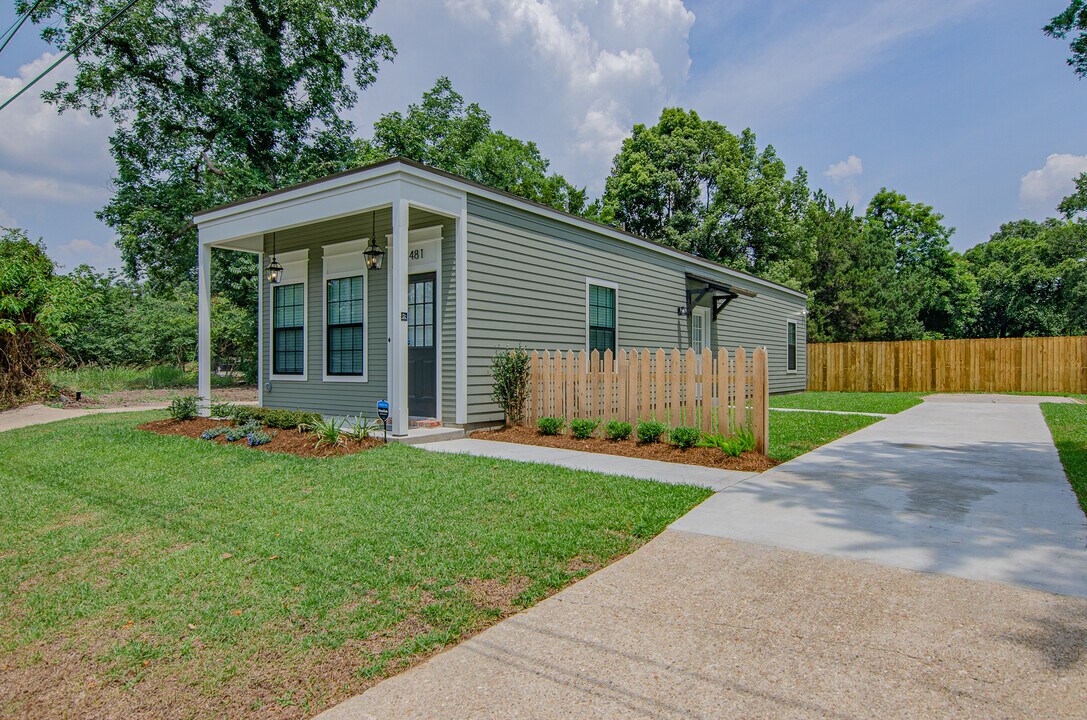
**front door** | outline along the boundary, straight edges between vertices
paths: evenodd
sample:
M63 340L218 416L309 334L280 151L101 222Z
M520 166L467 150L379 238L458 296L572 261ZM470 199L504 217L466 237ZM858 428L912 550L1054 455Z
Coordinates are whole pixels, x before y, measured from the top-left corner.
M436 417L436 370L436 272L410 274L408 286L408 408L411 417Z

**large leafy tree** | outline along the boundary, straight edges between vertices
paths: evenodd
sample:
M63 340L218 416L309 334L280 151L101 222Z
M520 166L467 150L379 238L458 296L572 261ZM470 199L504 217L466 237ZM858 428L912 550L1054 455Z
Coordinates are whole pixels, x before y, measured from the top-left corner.
M1087 0L1071 0L1067 8L1057 15L1044 28L1044 32L1050 37L1069 40L1071 54L1067 61L1068 65L1072 67L1075 74L1081 78L1087 78ZM1087 173L1083 173L1076 180L1076 191L1062 201L1059 207L1060 212L1068 219L1087 212Z
M397 111L383 115L375 124L373 138L363 143L360 158L364 162L372 162L394 156L406 157L568 212L583 213L586 206L586 191L568 182L563 176L549 171L549 161L543 157L536 143L519 140L492 128L490 115L476 103L466 103L447 77L440 77L432 88L424 93L420 102L411 104L405 113Z
M897 297L890 308L887 334L892 339L909 339L921 337L962 337L972 322L976 310L977 288L959 255L953 251L949 240L955 229L943 226L943 216L927 205L910 202L905 195L884 188L874 196L868 207L865 218L867 232L886 239L894 249L895 277Z
M1042 222L1023 220L1005 224L986 242L973 247L965 253L965 258L980 287L980 310L971 333L980 337L1013 337L1087 334L1087 223L1049 219Z
M701 118L696 112L667 107L655 126L636 125L614 160L601 203L600 218L635 233L743 269L764 272L795 254L796 230L809 196L806 173L801 168L790 178L772 146L759 151L755 135L749 129L736 136L719 123Z
M115 229L128 274L147 276L155 286L167 287L193 273L196 259L193 211L337 170L353 160L352 126L341 115L357 102L358 90L372 84L380 63L395 52L388 36L374 33L366 24L377 0L144 0L77 53L75 79L46 92L44 97L60 109L85 108L95 115L109 114L117 127L110 141L116 168L113 197L99 215ZM36 5L32 19L43 26L42 37L61 51L73 48L122 5L116 0L54 0ZM244 283L233 289L228 279L226 290L246 294L252 289ZM18 0L18 10L29 9L29 0ZM243 268L252 275L251 261Z

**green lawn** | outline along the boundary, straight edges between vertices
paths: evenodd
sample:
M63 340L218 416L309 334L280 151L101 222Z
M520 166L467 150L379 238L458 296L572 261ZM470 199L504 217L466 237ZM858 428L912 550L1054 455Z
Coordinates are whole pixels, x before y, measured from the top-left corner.
M783 408L895 414L920 404L922 397L929 393L804 392L795 394L772 396L769 401L772 408Z
M786 412L771 412L769 421L770 441L769 456L780 461L790 460L811 450L876 422L881 418L862 415L841 415L824 413Z
M92 396L130 390L190 388L195 394L197 382L196 370L186 371L175 366L161 365L144 368L136 367L110 367L86 366L74 369L58 368L48 370L48 380L54 385L73 390L78 390ZM230 377L222 377L212 374L212 383L213 387L227 387L239 384L236 378Z
M79 716L107 707L111 715L162 714L167 705L175 717L307 716L402 668L418 657L495 622L502 614L535 602L582 575L637 548L710 493L704 490L534 465L431 453L396 445L338 459L306 460L136 431L133 426L161 412L90 417L0 434L0 665L0 715Z
M1042 403L1041 408L1050 430L1069 481L1079 500L1082 509L1087 515L1087 405L1074 404Z

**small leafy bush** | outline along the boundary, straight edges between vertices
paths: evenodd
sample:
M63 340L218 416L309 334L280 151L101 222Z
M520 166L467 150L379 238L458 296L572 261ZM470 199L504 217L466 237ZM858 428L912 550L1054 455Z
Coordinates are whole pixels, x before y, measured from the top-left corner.
M749 428L741 428L732 437L723 434L711 435L705 435L697 444L701 447L715 447L721 450L726 456L735 457L747 451L753 450L755 446L754 434Z
M317 439L315 446L317 448L325 444L336 446L343 444L344 438L343 428L347 420L338 420L333 418L328 420L321 419L304 425L303 427L314 434Z
M565 426L566 420L564 417L542 417L537 420L537 426L540 434L552 436L561 434Z
M654 420L637 422L636 433L639 442L644 443L656 443L667 430L667 426L662 422Z
M223 435L228 442L234 442L244 438L250 433L262 430L262 426L257 421L251 421L231 428Z
M237 424L242 424L252 421L256 421L267 427L286 430L298 428L303 425L308 425L323 419L319 413L295 410L268 408L240 405L233 405L228 417Z
M262 430L255 430L246 434L247 446L254 447L269 443L274 436Z
M491 361L491 372L494 383L491 398L503 409L506 425L516 425L523 419L525 407L529 394L530 374L530 355L521 347L515 349L501 348L496 350Z
M701 438L702 433L699 428L687 426L678 426L670 430L669 434L670 442L677 447L683 449L687 449L696 445Z
M624 440L630 436L633 431L632 425L628 422L612 419L604 426L604 433L607 438L614 441L619 441Z
M197 396L176 396L172 399L168 409L168 413L172 419L180 421L189 420L194 418L198 415L200 398Z
M206 440L210 440L218 437L228 432L231 428L223 426L208 429L202 432L200 437Z
M213 418L232 418L232 414L235 407L233 403L218 403L212 402L210 406L210 413Z
M368 439L383 428L382 424L379 420L361 416L357 416L354 420L343 432L347 436L357 440L363 440Z
M570 428L572 436L579 439L589 439L600 425L600 420L592 419L578 418L570 420Z

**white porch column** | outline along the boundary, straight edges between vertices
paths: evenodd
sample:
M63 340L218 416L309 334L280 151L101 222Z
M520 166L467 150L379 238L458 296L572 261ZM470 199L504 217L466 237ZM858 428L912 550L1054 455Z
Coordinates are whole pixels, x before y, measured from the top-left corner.
M455 423L463 425L467 423L467 355L468 351L467 334L467 227L468 218L467 199L465 195L459 217L456 221L455 250L455 311L456 347L455 360L456 364L455 411Z
M211 246L198 242L198 394L200 398L200 414L205 417L210 416L211 376L212 355L211 350Z
M390 410L393 436L407 436L409 424L408 391L408 324L407 320L408 272L408 236L409 202L402 198L396 198L392 208L392 239L388 254L391 261L389 284L390 288L390 344L388 356L390 383Z

